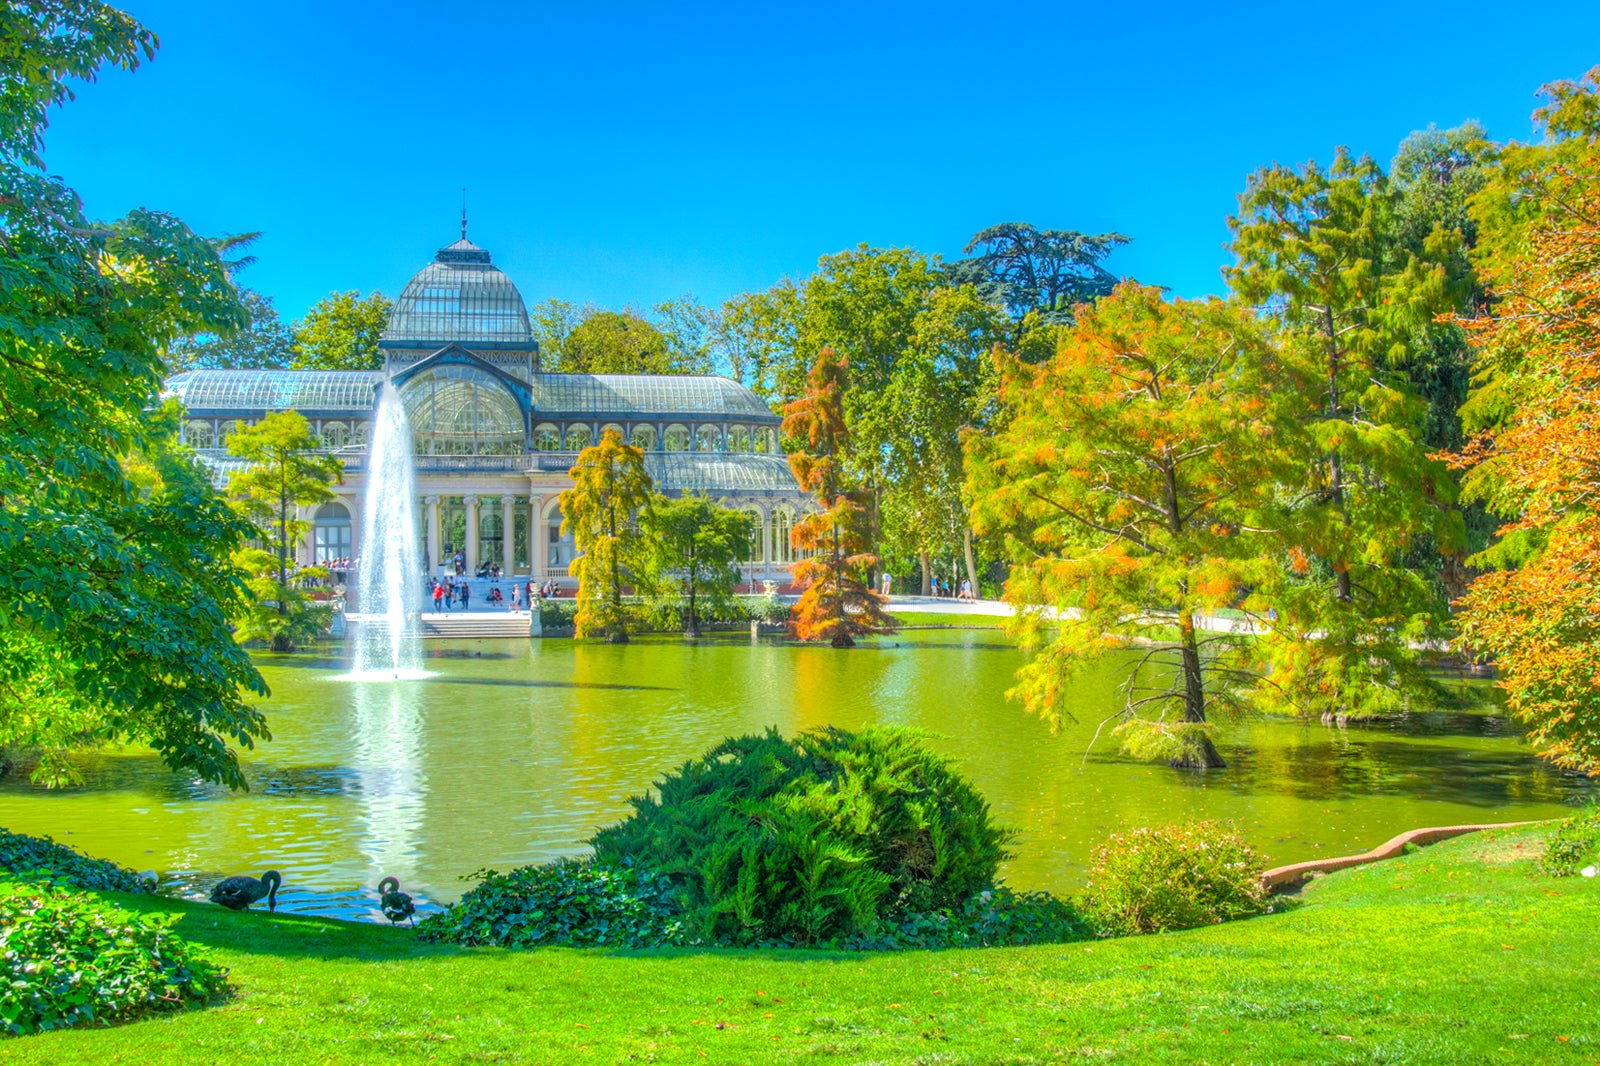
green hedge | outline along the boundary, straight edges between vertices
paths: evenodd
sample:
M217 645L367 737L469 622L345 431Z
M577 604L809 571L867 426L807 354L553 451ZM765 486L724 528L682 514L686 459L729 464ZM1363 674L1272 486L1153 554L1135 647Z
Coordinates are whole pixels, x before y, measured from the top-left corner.
M760 595L735 597L724 610L707 612L702 604L696 607L702 626L739 628L746 626L753 619L768 624L781 624L789 618L789 608L783 602ZM624 615L629 632L681 632L683 604L674 602L651 604L635 599L624 603ZM546 599L541 602L541 626L546 629L573 629L577 602L572 599Z
M1112 835L1092 854L1085 910L1101 936L1131 935L1192 928L1258 914L1268 909L1267 890L1263 883L1264 861L1239 835L1211 820L1132 829Z
M1600 865L1600 804L1591 806L1562 822L1550 835L1545 853L1539 860L1540 869L1553 876L1574 876L1587 866Z
M170 930L179 918L166 915L133 915L86 894L22 882L0 881L0 965L3 969L3 985L0 989L0 1019L11 1034L26 1034L89 1022L119 1021L145 1013L179 1009L210 1000L225 989L226 972Z

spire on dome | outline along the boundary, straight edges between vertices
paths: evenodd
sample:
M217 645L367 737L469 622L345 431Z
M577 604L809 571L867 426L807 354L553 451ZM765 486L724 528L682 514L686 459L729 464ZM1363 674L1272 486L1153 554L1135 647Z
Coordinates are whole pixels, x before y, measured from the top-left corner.
M466 197L466 188L462 187L462 194L461 225L461 241L467 241L467 226L468 228Z

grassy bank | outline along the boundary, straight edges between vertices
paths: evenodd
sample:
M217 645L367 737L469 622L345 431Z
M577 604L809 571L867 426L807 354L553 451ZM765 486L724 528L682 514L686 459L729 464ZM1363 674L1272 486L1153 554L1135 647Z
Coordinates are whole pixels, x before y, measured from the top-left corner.
M109 1029L71 1031L0 1042L0 1061L22 1063L369 1063L414 1062L618 1063L893 1063L956 1066L1074 1062L1593 1063L1600 1060L1600 965L1593 932L1600 927L1600 880L1545 878L1530 869L1544 830L1508 830L1457 839L1395 860L1330 876L1308 886L1302 906L1285 913L1193 932L1088 944L872 956L688 951L643 955L557 949L523 953L421 946L404 930L264 914L235 915L212 906L118 896L130 908L184 912L180 933L207 946L233 971L238 997L211 1009Z

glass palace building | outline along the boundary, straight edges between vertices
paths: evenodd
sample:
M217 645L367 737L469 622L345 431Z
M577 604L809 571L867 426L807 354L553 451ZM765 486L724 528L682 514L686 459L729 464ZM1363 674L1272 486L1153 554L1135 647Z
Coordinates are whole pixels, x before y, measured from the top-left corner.
M647 469L658 490L671 495L694 492L752 513L758 524L746 572L751 580L785 580L794 557L788 534L806 502L777 446L780 420L750 389L723 377L543 373L524 302L512 281L492 264L489 253L464 238L446 248L407 284L394 304L380 346L386 357L383 371L195 370L169 378L165 392L186 407L184 437L222 481L242 464L225 450L229 434L273 411L294 409L307 418L327 449L345 464L339 498L301 516L313 524L299 561L318 563L359 556L367 446L378 392L385 378L397 388L406 408L414 440L420 540L431 572L462 551L470 574L493 561L506 573L564 580L574 554L572 539L561 535L558 494L573 484L567 473L576 455L612 428L645 452Z

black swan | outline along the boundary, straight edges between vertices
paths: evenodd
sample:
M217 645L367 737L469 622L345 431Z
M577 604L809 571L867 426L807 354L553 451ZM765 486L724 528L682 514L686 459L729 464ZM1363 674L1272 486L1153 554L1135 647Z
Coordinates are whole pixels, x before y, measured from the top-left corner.
M415 906L410 895L401 891L397 878L390 876L384 878L378 887L380 895L380 907L384 915L394 924L401 920L413 918Z
M245 910L252 903L266 897L269 904L269 911L275 912L277 890L282 886L282 877L278 871L269 870L258 879L246 876L235 876L226 878L215 886L210 897L211 901L234 910Z

